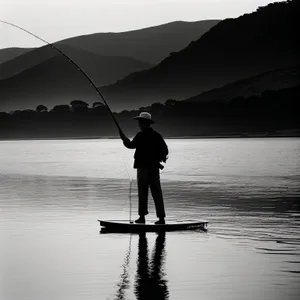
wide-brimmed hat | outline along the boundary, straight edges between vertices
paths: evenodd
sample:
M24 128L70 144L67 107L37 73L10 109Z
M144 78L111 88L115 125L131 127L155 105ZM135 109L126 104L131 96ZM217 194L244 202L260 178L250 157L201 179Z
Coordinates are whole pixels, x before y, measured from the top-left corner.
M150 113L146 112L142 112L139 114L140 115L135 117L132 119L138 120L142 120L147 122L151 124L152 124L156 122L152 120L152 117Z

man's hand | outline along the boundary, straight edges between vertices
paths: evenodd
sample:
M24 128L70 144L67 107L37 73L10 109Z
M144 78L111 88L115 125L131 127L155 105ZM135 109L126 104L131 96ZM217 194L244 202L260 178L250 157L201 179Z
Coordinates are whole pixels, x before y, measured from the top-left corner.
M163 161L165 164L168 158L168 155L165 157L164 157L162 161Z
M121 131L119 133L120 137L123 141L128 140L127 136Z

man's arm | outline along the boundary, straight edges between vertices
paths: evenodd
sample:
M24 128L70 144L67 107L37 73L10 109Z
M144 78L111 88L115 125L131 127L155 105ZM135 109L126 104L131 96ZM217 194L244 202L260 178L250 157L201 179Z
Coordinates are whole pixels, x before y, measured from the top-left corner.
M135 149L137 146L138 134L134 137L132 141L130 141L130 139L122 132L120 135L121 138L125 147L129 149Z
M159 134L159 140L160 148L160 152L161 158L160 156L161 161L166 162L166 161L168 158L168 156L169 152L168 147L163 137Z

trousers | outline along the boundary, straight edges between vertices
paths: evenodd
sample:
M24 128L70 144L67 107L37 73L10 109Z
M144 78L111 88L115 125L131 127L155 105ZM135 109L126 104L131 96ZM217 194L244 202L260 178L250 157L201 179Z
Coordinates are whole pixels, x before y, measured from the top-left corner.
M148 214L148 196L149 188L150 186L151 193L155 204L156 214L158 218L164 218L166 214L165 213L164 203L163 198L160 180L159 168L138 168L137 171L138 196L138 212L140 216L144 216Z

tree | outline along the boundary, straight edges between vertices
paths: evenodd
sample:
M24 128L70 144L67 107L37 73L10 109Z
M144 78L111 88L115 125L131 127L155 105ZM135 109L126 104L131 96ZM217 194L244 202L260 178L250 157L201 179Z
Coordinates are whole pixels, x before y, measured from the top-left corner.
M86 102L79 100L74 100L70 102L71 106L71 110L74 112L83 112L88 111L89 104L86 103Z
M51 112L58 113L66 113L70 112L70 109L69 105L56 105L51 111Z
M20 112L30 114L36 112L34 110L30 109L26 109Z
M168 99L165 103L166 106L170 106L175 105L177 101L174 99Z
M154 103L151 105L151 109L154 110L158 110L162 108L163 106L163 104L158 102L155 103Z
M6 118L10 116L11 115L5 112L0 112L0 120L2 118Z
M70 105L73 107L71 108L79 106L82 107L88 107L89 105L89 104L81 100L75 100L71 101Z
M14 110L16 111L12 111L11 114L12 115L17 115L21 113L21 110Z
M92 106L93 108L97 108L102 107L105 105L101 102L94 102Z
M38 105L36 108L36 112L40 113L44 112L48 112L48 108L44 105Z

